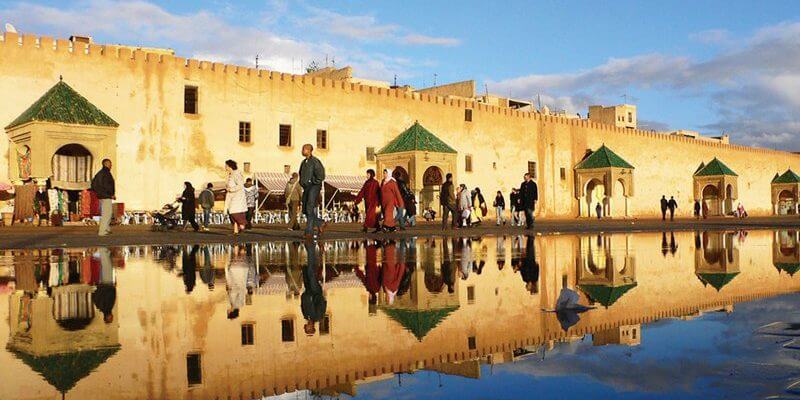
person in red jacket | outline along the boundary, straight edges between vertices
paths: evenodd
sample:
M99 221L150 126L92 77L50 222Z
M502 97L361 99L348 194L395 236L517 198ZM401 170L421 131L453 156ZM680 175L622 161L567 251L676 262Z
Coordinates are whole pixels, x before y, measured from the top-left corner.
M405 205L397 183L393 177L391 169L383 169L383 181L381 185L381 198L383 217L383 226L385 231L393 232L396 230L395 211L398 208L402 209Z
M381 190L379 182L375 178L375 171L372 169L367 169L367 179L358 194L355 200L356 205L360 203L363 200L365 204L365 217L362 231L366 233L369 228L379 229L378 221L377 208L380 204L380 194Z

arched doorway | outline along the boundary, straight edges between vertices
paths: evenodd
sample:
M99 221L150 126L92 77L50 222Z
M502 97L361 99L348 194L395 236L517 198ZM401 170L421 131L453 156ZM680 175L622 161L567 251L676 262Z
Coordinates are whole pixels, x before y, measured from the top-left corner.
M797 200L795 196L790 190L784 190L779 193L778 199L778 215L791 215L796 214L797 210Z
M708 208L708 215L712 216L716 216L721 215L719 192L718 188L714 185L707 185L702 192L702 199Z
M441 211L436 201L438 199L440 188L444 181L442 170L438 167L432 166L425 170L423 177L423 188L420 194L420 205L424 211L429 208L433 208L434 210L438 210L438 215L441 215Z
M66 189L83 189L88 188L92 177L92 163L93 161L91 152L82 145L73 143L60 147L55 153L52 160L52 171L53 181L61 184Z
M733 213L734 206L733 203L733 190L732 185L728 184L726 187L726 195L724 203L725 203L725 208L723 211L723 215L727 215Z
M587 215L597 217L596 208L598 204L605 210L604 203L606 192L605 185L598 179L592 179L587 184L585 192L586 196L585 200L587 205L588 211Z

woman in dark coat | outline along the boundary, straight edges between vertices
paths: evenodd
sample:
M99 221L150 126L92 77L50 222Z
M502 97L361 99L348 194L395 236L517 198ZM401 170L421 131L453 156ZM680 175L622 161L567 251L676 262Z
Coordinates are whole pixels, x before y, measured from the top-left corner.
M181 209L182 219L184 222L184 230L186 226L187 221L193 228L195 232L199 231L199 226L195 220L196 208L196 202L195 191L190 182L184 182L185 187L181 196L178 200L182 203Z
M359 204L363 198L365 205L364 209L365 213L365 217L363 227L363 232L366 232L369 228L377 229L379 228L378 223L377 207L380 206L380 184L375 178L375 171L370 168L367 172L368 177L358 194L355 200L354 204Z

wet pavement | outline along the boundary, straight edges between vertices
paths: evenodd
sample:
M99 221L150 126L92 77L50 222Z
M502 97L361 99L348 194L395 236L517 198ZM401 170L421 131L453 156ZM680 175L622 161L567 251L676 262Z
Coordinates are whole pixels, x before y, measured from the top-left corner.
M1 399L112 399L401 398L769 398L799 398L800 374L800 275L800 233L792 230L741 230L448 237L399 237L381 240L278 241L213 244L150 245L0 250L0 394Z

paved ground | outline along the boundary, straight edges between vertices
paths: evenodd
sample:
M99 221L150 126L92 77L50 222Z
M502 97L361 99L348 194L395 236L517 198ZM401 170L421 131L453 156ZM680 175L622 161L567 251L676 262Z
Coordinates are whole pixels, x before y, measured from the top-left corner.
M152 232L148 226L115 226L112 235L101 237L96 236L96 227L83 226L75 227L44 227L22 226L0 227L0 249L60 247L110 246L121 245L212 243L239 241L273 241L298 240L302 238L302 232L289 231L284 225L261 225L235 238L228 226L213 227L210 232L196 233L192 231ZM800 217L753 217L748 219L716 218L704 220L680 219L671 222L651 219L605 220L601 221L572 219L566 220L543 220L537 221L534 231L538 233L623 232L635 232L675 230L727 230L750 229L791 228L800 229ZM441 235L474 236L483 235L503 235L524 233L523 229L508 226L498 227L491 223L476 227L465 229L441 231L439 223L423 223L414 228L391 234L363 234L357 224L331 224L322 239L348 239L370 237L432 236Z

